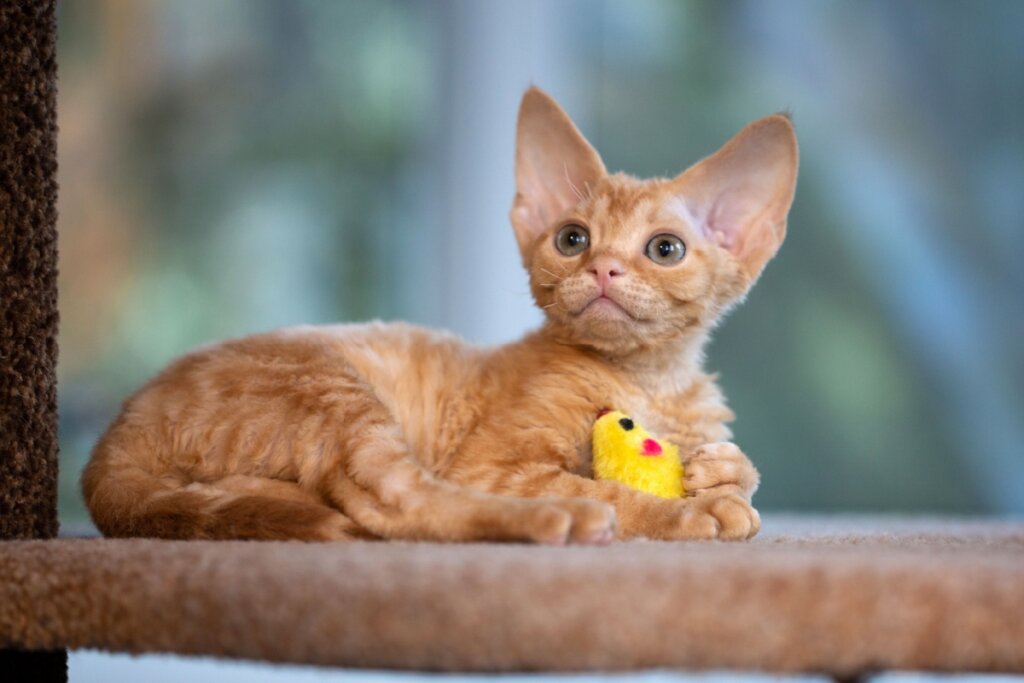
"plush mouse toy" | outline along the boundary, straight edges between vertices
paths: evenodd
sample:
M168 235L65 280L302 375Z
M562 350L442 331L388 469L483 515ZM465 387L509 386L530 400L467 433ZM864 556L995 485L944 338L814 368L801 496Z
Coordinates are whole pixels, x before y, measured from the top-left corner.
M624 413L618 411L604 410L598 416L592 431L593 468L595 478L614 480L645 492L667 498L676 498L684 495L683 478L683 468L677 446L653 437Z

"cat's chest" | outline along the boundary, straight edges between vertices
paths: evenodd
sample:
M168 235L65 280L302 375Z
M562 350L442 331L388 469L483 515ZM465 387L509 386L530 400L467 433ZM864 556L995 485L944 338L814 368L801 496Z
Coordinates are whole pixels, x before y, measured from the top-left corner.
M616 392L607 396L601 407L623 412L653 434L667 436L678 434L685 426L680 424L679 402L686 398L682 392L658 393L635 389ZM588 428L577 446L578 465L575 472L584 476L592 476L593 449L592 444L592 427L598 416L596 413L588 418Z
M618 404L608 407L623 412L654 434L666 434L678 431L684 411L680 410L689 399L687 391L671 386L665 388L640 386L624 392L618 397Z

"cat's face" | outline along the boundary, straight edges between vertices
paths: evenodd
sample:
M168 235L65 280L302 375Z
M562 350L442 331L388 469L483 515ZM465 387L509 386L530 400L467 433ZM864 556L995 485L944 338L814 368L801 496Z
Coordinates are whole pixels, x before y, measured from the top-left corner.
M528 269L533 297L563 338L610 352L625 352L644 347L652 347L713 324L724 304L742 294L746 286L734 260L726 258L714 244L703 238L674 198L666 182L641 181L619 174L599 179L581 201L548 228L529 247Z
M529 90L520 111L517 145L517 196L511 214L534 298L561 339L615 354L658 348L688 335L701 334L714 325L727 307L744 295L782 243L796 179L797 149L792 127L785 116L771 116L751 124L718 152L673 179L640 180L621 174L608 175L600 159L557 104L538 89Z

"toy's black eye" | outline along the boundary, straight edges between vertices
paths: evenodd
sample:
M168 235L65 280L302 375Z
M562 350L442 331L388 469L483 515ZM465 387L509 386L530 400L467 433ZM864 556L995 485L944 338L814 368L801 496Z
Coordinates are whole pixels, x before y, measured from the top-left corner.
M587 249L589 245L589 232L583 226L576 224L568 224L559 230L555 237L555 243L556 247L560 253L566 256L575 256L581 253Z
M630 418L624 417L619 420L619 423L622 428L627 431L630 431L634 429L634 422Z
M646 254L651 260L660 265L673 265L682 260L685 255L686 249L684 242L679 238L674 235L668 234L660 234L651 239L647 245L646 250Z

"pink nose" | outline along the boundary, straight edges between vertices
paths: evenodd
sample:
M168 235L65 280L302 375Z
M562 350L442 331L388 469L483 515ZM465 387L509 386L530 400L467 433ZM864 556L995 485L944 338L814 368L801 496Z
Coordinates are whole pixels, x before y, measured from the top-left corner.
M603 289L607 287L611 280L615 277L622 276L625 272L623 264L617 259L607 256L598 256L591 261L588 269L595 277L599 285Z

